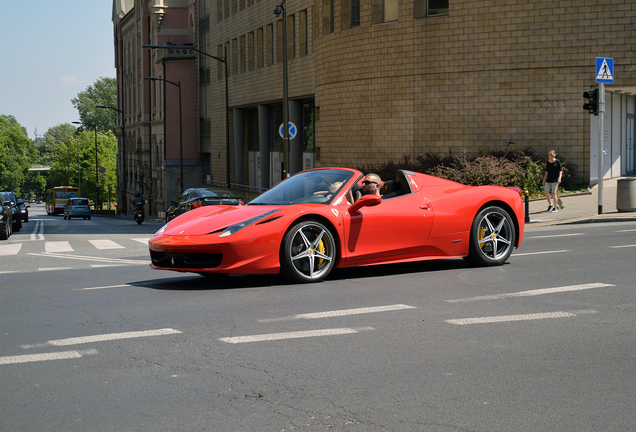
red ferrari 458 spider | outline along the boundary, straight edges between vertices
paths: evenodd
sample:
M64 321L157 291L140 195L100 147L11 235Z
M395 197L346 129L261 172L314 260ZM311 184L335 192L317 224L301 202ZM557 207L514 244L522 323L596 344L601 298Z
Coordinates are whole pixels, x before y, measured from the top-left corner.
M335 268L458 257L463 257L474 264L487 266L503 264L522 241L524 229L524 208L519 189L494 186L467 186L432 176L404 170L399 171L396 180L386 181L381 189L382 196L360 194L361 171L344 168L324 168L300 172L283 181L244 206L211 206L199 208L183 214L162 227L149 242L152 268L203 274L282 274L298 282L314 282L322 280Z

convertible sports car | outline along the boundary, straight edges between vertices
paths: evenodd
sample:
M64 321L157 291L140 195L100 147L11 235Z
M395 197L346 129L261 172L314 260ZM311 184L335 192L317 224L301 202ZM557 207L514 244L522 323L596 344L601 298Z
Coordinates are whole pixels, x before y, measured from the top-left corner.
M244 206L210 206L192 210L178 217L162 227L149 242L152 268L209 275L220 274L281 274L297 282L316 282L322 280L335 268L458 257L462 257L477 265L500 265L507 261L513 250L521 245L524 229L524 210L520 189L494 186L468 186L424 174L403 170L399 171L396 179L384 183L381 196L371 195L360 196L361 172L345 168L322 168L301 172L283 181Z

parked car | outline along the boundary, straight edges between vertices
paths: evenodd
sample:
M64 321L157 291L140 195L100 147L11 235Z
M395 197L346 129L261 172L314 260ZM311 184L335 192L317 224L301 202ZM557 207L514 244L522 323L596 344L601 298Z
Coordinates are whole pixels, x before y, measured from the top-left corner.
M0 192L0 195L2 195L2 202L9 202L10 204L12 215L12 231L17 232L20 230L22 225L20 211L17 205L17 199L13 192Z
M26 205L22 199L18 199L17 202L17 206L20 210L21 220L25 222L28 222L28 208L31 206Z
M12 215L11 206L10 202L4 200L4 197L0 193L0 240L7 240L12 233Z
M237 196L230 190L226 188L209 186L211 187L191 188L183 192L176 201L171 201L170 206L166 213L166 220L169 221L180 215L193 209L211 205L231 205L238 206L244 204L241 198Z
M89 220L91 219L91 213L89 200L86 198L70 198L65 205L63 212L65 221L67 219L69 220L73 217L82 217Z

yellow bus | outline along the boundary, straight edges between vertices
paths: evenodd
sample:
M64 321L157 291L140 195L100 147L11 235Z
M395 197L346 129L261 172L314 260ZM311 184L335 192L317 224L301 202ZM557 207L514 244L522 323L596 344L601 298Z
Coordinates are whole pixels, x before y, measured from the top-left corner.
M52 215L63 214L64 208L69 198L74 198L79 197L78 193L79 189L71 186L57 186L59 187L54 187L46 191L46 211L48 215Z

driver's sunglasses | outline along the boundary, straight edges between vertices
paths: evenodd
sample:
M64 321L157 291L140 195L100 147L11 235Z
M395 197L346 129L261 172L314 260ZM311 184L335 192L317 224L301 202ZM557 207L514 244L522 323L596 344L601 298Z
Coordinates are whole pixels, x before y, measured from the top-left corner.
M379 183L371 181L365 180L361 183L366 186L366 185L375 184L373 185L378 185Z

